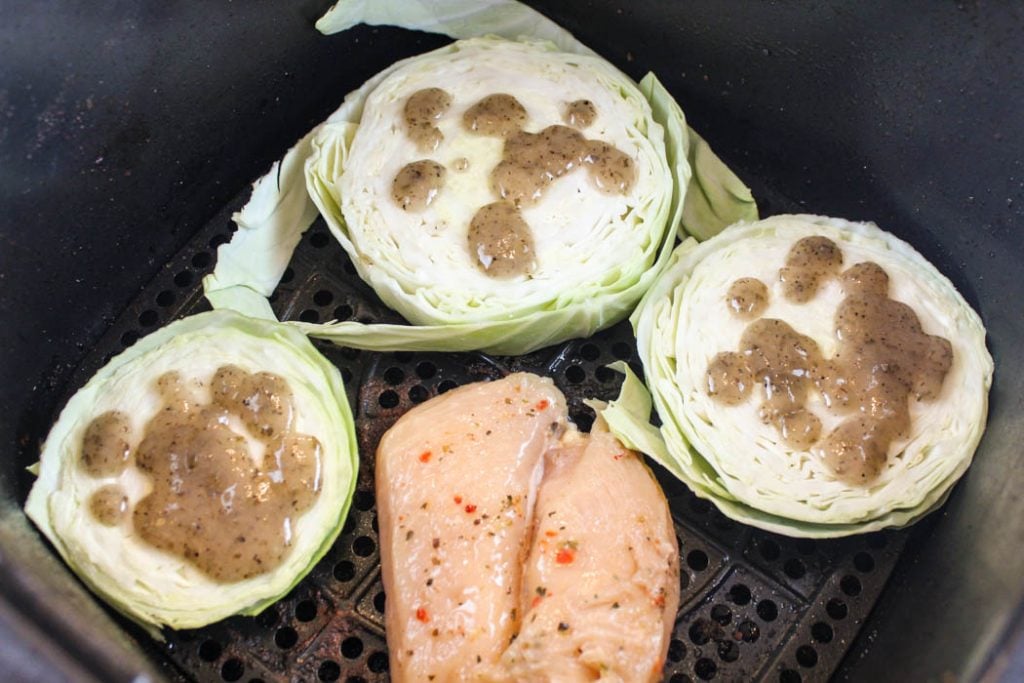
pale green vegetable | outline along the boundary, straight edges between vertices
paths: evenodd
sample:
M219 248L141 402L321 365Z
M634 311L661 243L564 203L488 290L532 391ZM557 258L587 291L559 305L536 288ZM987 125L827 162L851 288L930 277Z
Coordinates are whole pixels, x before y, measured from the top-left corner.
M235 614L254 615L288 592L329 549L342 527L354 492L358 453L353 420L340 374L300 332L282 324L247 318L231 311L216 311L185 318L145 337L113 359L71 398L45 441L37 471L38 475L24 510L82 580L112 606L159 636L158 627L195 628ZM90 494L104 484L117 483L125 490L132 506L147 494L149 484L133 466L115 477L95 478L79 467L83 433L92 419L109 410L118 410L130 416L136 436L161 405L154 383L163 372L178 371L186 379L208 380L220 366L231 364L252 372L267 371L285 378L294 396L297 431L317 437L321 445L321 490L313 506L293 520L292 544L282 564L274 571L234 583L218 583L179 557L157 549L132 534L131 516L116 526L105 526L95 521L86 507Z
M679 125L662 126L640 88L600 58L558 52L550 44L480 38L461 41L405 62L375 87L366 100L360 125L327 123L313 142L314 152L307 163L307 186L315 203L360 273L384 301L416 326L408 329L376 326L361 335L361 325L302 326L310 334L354 345L353 338L378 348L480 348L499 353L521 353L568 338L588 335L627 316L669 256L682 198L677 189L688 177ZM634 189L626 196L603 194L592 187L585 173L570 174L551 185L540 203L526 214L533 226L538 266L528 277L498 279L481 272L466 246L466 229L476 209L493 201L487 173L500 160L501 142L463 131L459 112L494 91L513 93L538 120L537 126L560 122L565 99L589 99L597 104L602 138L631 153L640 173ZM391 179L399 167L417 158L418 150L405 135L392 132L405 100L417 90L450 84L454 114L439 121L447 139L431 156L453 168L455 158L467 158L472 173L449 172L450 179L428 210L420 214L407 214L391 198ZM643 87L660 105L664 92L652 77ZM669 107L659 106L657 113L668 125Z
M312 149L312 141L318 129L314 129L300 140L282 159L274 164L269 173L254 184L252 195L246 205L232 217L238 227L229 244L219 247L215 271L203 281L205 295L215 309L230 309L252 317L276 320L267 299L277 286L302 235L317 217L316 206L309 200L304 181L304 164Z
M712 237L728 226L740 222L750 222L758 219L757 208L749 188L736 176L725 165L714 153L706 141L691 128L687 128L689 140L688 149L688 161L691 167L692 175L687 191L681 226L681 238L688 234L701 240Z
M993 365L985 345L985 331L979 318L945 277L906 243L872 225L812 216L779 216L748 225L732 226L705 243L685 242L676 250L668 267L631 317L650 393L628 369L622 395L603 412L612 430L626 443L649 454L732 519L791 536L833 537L910 524L940 505L970 463L984 429ZM817 342L827 355L835 346L832 317L842 295L838 286L827 288L807 305L785 302L777 286L778 270L793 242L814 234L830 238L842 248L846 264L874 260L890 275L890 296L914 308L926 332L943 336L953 344L954 362L936 402L912 402L912 433L896 444L880 477L869 485L857 488L840 481L814 453L785 447L773 428L760 421L755 400L734 407L718 404L707 395L705 375L710 360L720 351L735 350L746 323L728 314L724 298L730 284L739 277L755 277L770 285L770 304L763 317L779 317ZM659 430L649 424L652 401L662 423ZM829 414L820 405L816 414Z
M360 24L396 26L446 35L459 39L487 35L497 35L512 40L526 38L548 40L564 52L588 55L596 54L564 29L533 9L513 0L422 0L412 3L401 0L341 0L317 22L317 28L326 34L338 33ZM718 158L703 139L692 128L686 127L682 112L672 112L673 119L682 123L687 140L684 144L692 173L686 189L687 199L679 228L682 236L688 233L700 239L707 239L734 222L758 220L757 208L749 189ZM666 106L679 109L674 100L665 92Z
M459 38L493 35L514 40L522 38L540 39L552 42L562 51L594 55L592 50L538 11L512 0L423 0L413 3L396 0L341 0L316 22L316 28L327 34L339 33L360 24L376 26L394 26ZM758 209L750 190L712 151L707 142L687 125L679 106L667 91L658 94L667 109L675 110L664 117L683 125L680 135L691 170L680 229L683 238L687 232L699 240L707 240L726 226L742 220L758 220ZM649 100L653 93L645 92Z
M466 38L486 33L511 38L541 38L552 42L504 41L492 37L465 41L393 65L348 96L340 110L289 151L279 167L256 183L250 204L235 218L241 227L232 242L220 248L215 272L203 282L207 296L215 308L230 308L261 317L273 317L266 300L281 277L296 242L315 216L313 201L365 280L413 325L291 323L309 334L343 345L380 350L480 350L515 355L566 339L585 336L625 318L667 261L677 226L707 237L733 218L757 216L747 189L687 127L682 111L653 75L646 76L638 86L544 17L517 2L448 2L404 2L339 3L317 25L324 32L337 32L358 23L385 23ZM415 231L399 232L379 188L374 202L358 201L374 177L383 188L394 171L376 150L401 138L401 121L377 117L381 105L393 114L405 80L432 75L457 98L472 84L460 74L445 76L445 63L504 52L523 58L501 84L520 87L515 95L559 104L564 97L555 65L567 65L588 74L598 94L619 119L613 123L646 172L644 186L618 206L592 195L579 206L589 219L548 252L549 269L533 282L487 284L476 270L443 261L466 247L453 238L442 250ZM475 210L482 194L470 190L461 213L452 204L444 218L468 223L465 212ZM495 153L477 149L483 170L473 172L484 178ZM449 236L464 234L465 225L446 225ZM309 196L297 183L304 163ZM694 183L688 157L704 176ZM684 209L688 188L695 192L694 206ZM556 215L552 235L566 226ZM369 101L371 122L363 116Z
M334 34L361 24L394 26L446 35L456 39L461 39L492 35L514 40L524 38L549 41L565 52L595 55L592 51L577 40L570 33L530 7L511 0L418 0L414 2L399 0L340 0L316 24L316 28L325 34Z

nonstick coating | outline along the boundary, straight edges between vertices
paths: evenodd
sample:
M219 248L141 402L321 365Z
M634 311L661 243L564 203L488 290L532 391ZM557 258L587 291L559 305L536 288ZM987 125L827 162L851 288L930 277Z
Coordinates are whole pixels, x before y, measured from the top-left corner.
M1015 3L905 1L899 3L690 1L532 3L635 78L653 69L682 103L691 123L753 188L765 214L796 210L874 221L913 244L956 284L985 321L996 366L988 430L971 470L943 509L912 532L891 579L836 675L838 680L965 680L1012 663L1024 589L1024 469L1017 464L1023 442L1024 336L1021 223L1024 212L1024 67L1024 8ZM66 572L18 511L31 481L21 470L32 461L60 403L97 358L92 352L144 290L208 228L293 141L333 110L343 95L395 59L443 44L443 38L363 27L341 36L321 37L310 26L328 2L101 3L0 0L0 319L0 404L6 408L0 420L0 585L0 668L22 678L125 680L142 666L174 678L181 674L158 649L96 604Z

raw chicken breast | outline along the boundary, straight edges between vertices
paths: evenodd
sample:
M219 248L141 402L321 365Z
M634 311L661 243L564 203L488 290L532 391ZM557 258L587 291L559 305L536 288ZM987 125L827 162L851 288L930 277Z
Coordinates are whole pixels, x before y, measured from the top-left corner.
M678 546L667 502L653 475L636 453L625 449L598 418L589 437L570 434L565 447L549 452L535 511L534 537L523 580L523 621L517 637L501 658L509 681L654 681L660 678L679 601L679 573Z
M462 387L416 407L400 419L382 438L376 457L376 486L391 676L394 681L486 681L519 626L522 570L529 547L534 496L543 470L544 454L559 441L568 424L565 400L550 379L516 373L501 380Z

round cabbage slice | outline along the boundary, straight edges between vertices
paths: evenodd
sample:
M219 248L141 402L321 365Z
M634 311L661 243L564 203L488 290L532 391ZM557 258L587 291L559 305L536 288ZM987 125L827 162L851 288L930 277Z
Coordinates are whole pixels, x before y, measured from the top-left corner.
M255 615L290 590L328 550L342 527L354 490L358 460L353 420L340 374L299 331L283 324L251 319L230 311L214 311L179 320L147 336L109 362L68 402L45 442L36 471L38 476L26 503L26 512L82 580L115 608L155 632L158 627L195 628L235 614ZM238 581L220 582L179 556L143 541L133 524L131 511L153 490L153 481L134 465L101 477L81 465L83 438L94 418L114 410L128 417L131 436L126 440L135 449L150 420L164 406L155 384L164 373L179 373L197 403L210 402L210 378L223 366L233 366L249 373L271 373L285 380L293 396L293 431L320 441L319 492L311 506L291 518L290 542L278 567ZM90 511L89 498L102 487L117 485L127 498L128 514L111 527L100 523ZM263 452L243 423L233 420L228 427L247 441L252 464L267 471L268 451Z
M985 331L980 319L943 275L908 244L870 224L801 215L774 217L751 224L734 226L702 244L688 240L677 249L668 267L640 304L633 318L647 385L662 423L659 434L647 422L651 402L635 377L629 377L623 395L606 413L614 431L652 455L731 518L782 534L813 537L840 536L909 524L941 504L970 463L985 426L993 363L985 345ZM834 356L838 343L834 329L835 311L844 295L837 280L827 280L809 302L797 304L784 297L778 272L794 242L817 235L836 242L843 254L843 269L868 260L879 264L889 275L889 297L913 308L925 333L946 338L952 345L953 361L935 400L909 399L911 422L909 432L892 443L880 475L863 485L845 483L814 450L787 446L776 427L761 420L757 385L751 399L728 406L708 396L708 366L720 351L736 351L749 321L730 314L726 304L728 288L740 277L757 278L767 285L768 303L760 317L780 319L816 342L826 358ZM844 418L831 414L814 388L806 404L823 422L823 436Z
M328 122L316 136L306 168L308 192L361 275L387 304L416 326L439 326L438 335L448 340L474 334L474 347L519 354L541 345L591 333L626 316L668 256L681 212L682 196L689 173L676 106L652 79L646 94L626 76L597 56L559 52L551 43L509 41L492 37L464 40L398 64L369 84L357 127L348 121ZM520 213L532 232L534 264L529 272L497 277L485 271L468 245L468 232L478 210L501 199L491 186L490 174L503 158L504 138L471 130L463 124L463 115L480 100L497 94L513 96L525 109L524 132L537 133L552 125L567 125L566 109L575 101L588 100L596 110L594 122L578 130L586 139L607 143L628 156L637 177L624 193L602 191L583 168L576 168L550 182L537 204L523 206ZM444 182L425 209L407 210L392 198L394 179L407 164L427 159L443 168ZM434 87L448 94L451 104L432 122L443 136L434 148L424 148L408 133L403 114L411 96ZM672 119L668 151L665 128L657 122L648 97L662 101L662 119ZM307 327L313 335L330 329Z

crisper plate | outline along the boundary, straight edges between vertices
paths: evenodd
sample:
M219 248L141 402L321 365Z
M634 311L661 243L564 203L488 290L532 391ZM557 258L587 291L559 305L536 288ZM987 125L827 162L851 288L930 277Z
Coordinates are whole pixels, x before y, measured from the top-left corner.
M594 417L583 398L614 399L622 377L604 366L615 360L625 360L640 374L632 332L625 322L586 340L572 341L520 357L496 357L478 353L372 353L316 342L319 349L340 368L355 415L361 456L357 488L347 523L332 549L290 594L257 617L234 617L202 629L166 632L166 644L154 644L150 651L169 660L188 679L199 681L341 681L356 683L389 680L373 484L374 455L379 438L408 408L464 383L495 378L520 370L550 376L568 398L571 417L581 429L588 430ZM887 580L906 539L906 532L888 532L833 541L793 540L731 522L655 464L651 464L671 503L681 555L681 602L665 668L665 680L675 683L704 680L801 682L827 680L854 639ZM247 200L247 191L212 220L134 301L103 338L73 378L69 390L76 390L107 360L146 333L178 317L210 308L202 297L201 278L212 270L217 246L227 241L234 227L229 216ZM280 319L401 322L357 276L346 255L319 219L303 238L272 302Z

